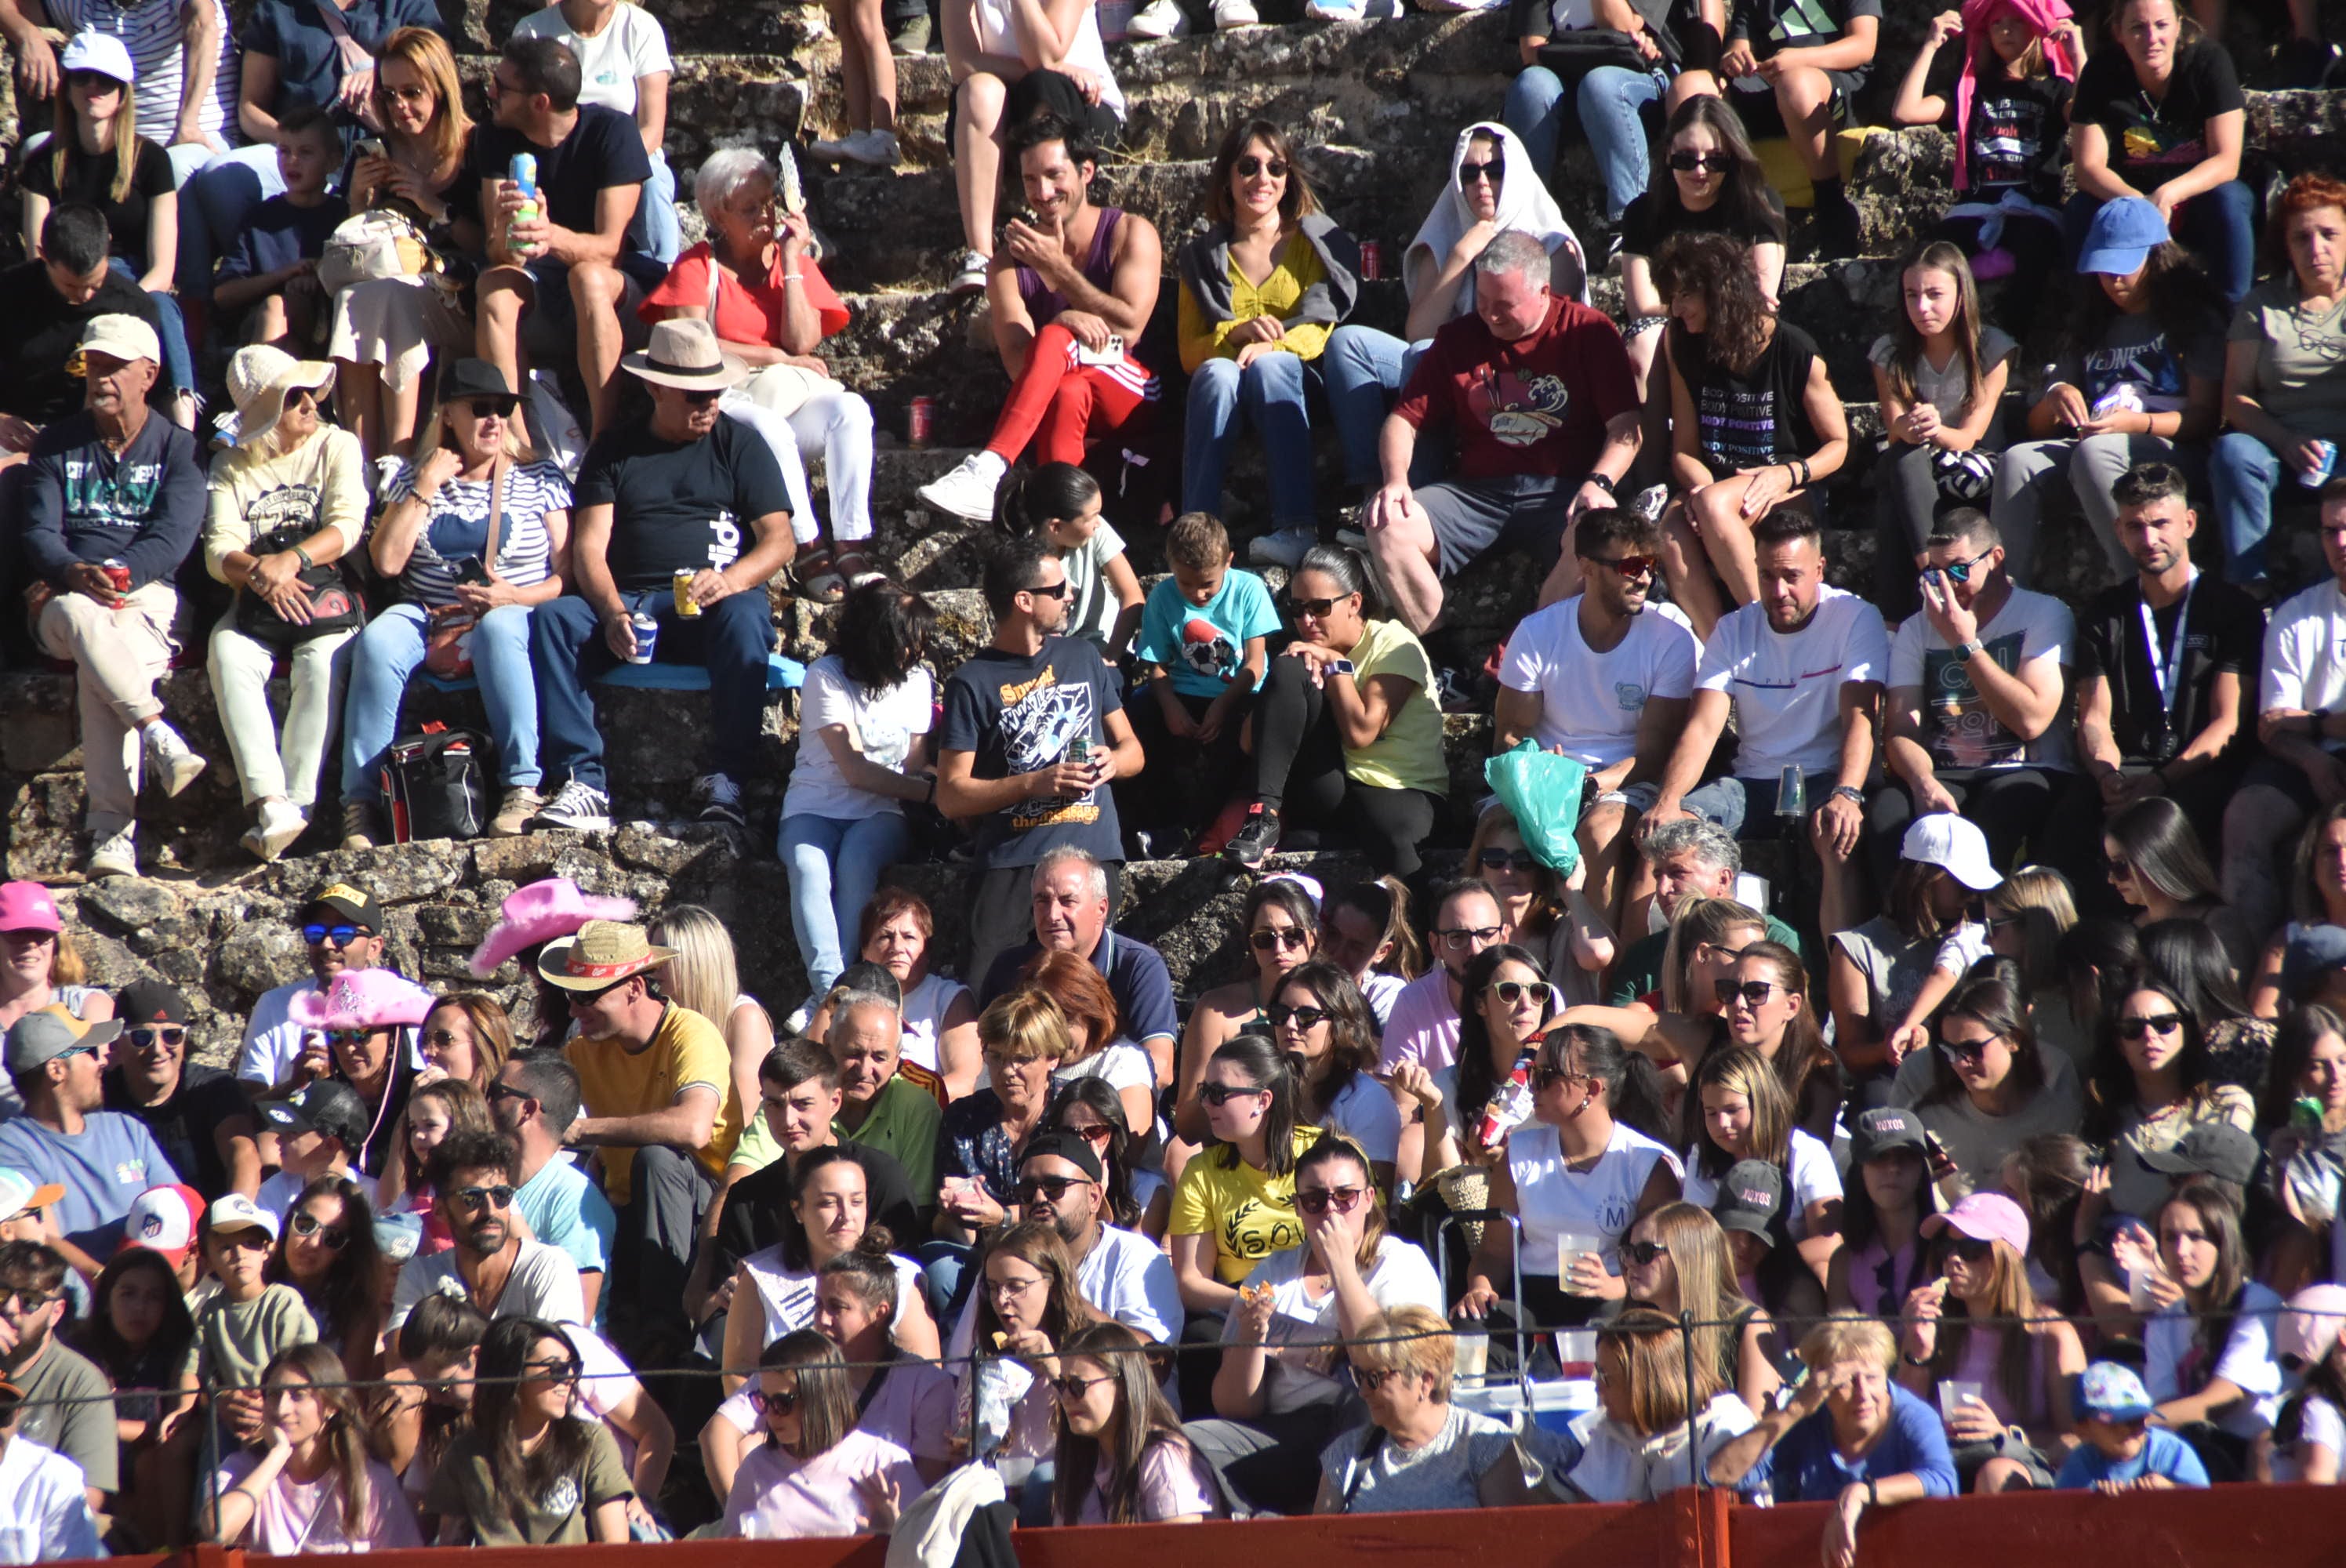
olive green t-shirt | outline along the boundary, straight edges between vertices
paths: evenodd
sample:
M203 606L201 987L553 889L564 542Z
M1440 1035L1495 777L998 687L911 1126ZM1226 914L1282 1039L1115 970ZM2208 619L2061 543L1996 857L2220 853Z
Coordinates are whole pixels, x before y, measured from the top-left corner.
M2300 435L2346 440L2346 300L2335 300L2320 313L2302 309L2293 275L2286 275L2256 287L2242 300L2228 333L2229 341L2256 342L2259 350L2247 392L2272 417Z
M634 1497L633 1488L609 1430L598 1420L579 1422L590 1435L580 1462L552 1478L534 1499L500 1491L493 1478L485 1443L479 1433L466 1431L453 1441L425 1493L424 1509L444 1520L454 1518L468 1521L470 1543L488 1546L554 1545L588 1543L591 1512L603 1503Z

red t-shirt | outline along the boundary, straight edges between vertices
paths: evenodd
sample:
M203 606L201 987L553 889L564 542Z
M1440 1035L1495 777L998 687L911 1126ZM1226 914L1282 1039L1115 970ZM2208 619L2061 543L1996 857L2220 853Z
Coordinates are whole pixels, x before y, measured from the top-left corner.
M1606 422L1638 407L1634 372L1617 329L1604 314L1558 295L1542 331L1519 343L1503 344L1476 313L1463 316L1441 326L1393 411L1418 429L1450 427L1458 441L1454 476L1465 480L1525 475L1576 478L1591 471L1602 449Z
M786 313L780 249L769 275L754 281L721 271L713 324L719 339L728 341L780 346ZM704 241L683 252L664 280L642 300L638 314L647 322L655 322L678 307L707 308L710 247ZM811 257L799 261L806 297L819 313L821 335L829 336L847 327L851 315Z

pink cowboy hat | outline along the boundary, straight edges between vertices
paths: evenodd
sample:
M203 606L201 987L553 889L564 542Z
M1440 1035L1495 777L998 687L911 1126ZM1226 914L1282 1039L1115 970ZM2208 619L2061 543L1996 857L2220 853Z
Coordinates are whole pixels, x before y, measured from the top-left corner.
M573 935L589 920L629 921L638 910L633 900L586 895L570 878L552 878L521 887L503 901L497 923L491 928L470 960L470 972L477 978L487 979L505 962L527 949L560 937Z
M429 992L393 972L380 968L339 972L326 992L307 991L294 996L288 1011L292 1021L305 1027L323 1029L369 1029L421 1023L438 1000Z

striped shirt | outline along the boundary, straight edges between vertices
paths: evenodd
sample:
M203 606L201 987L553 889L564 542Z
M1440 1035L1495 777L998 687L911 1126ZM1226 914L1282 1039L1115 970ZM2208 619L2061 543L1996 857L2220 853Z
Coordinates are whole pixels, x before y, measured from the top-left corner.
M182 88L183 51L187 41L179 0L43 0L52 25L69 33L90 30L114 34L125 44L137 73L134 95L137 131L160 146L169 146L177 129ZM224 0L211 0L219 32L219 55L213 68L213 89L200 97L198 107L199 128L231 146L241 143L235 118L240 68Z
M451 478L443 484L431 503L432 517L420 534L400 581L404 597L428 608L455 602L456 563L479 557L485 548L490 500L489 481ZM508 469L500 523L496 575L517 588L543 582L550 575L550 539L543 521L547 514L569 509L572 492L556 464L540 461ZM386 498L386 504L406 499L413 491L413 465L401 472Z

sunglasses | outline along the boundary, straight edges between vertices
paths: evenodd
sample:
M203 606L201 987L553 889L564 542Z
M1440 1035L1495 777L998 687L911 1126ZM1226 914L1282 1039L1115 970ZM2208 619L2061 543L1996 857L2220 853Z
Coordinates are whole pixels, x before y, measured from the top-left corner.
M88 70L77 70L67 74L68 85L89 91L99 92L120 90L125 85L117 78L102 72Z
M1039 1197L1055 1205L1071 1189L1079 1186L1088 1187L1096 1185L1086 1177L1034 1176L1023 1179L1016 1185L1015 1195L1022 1203Z
M1237 173L1243 178L1251 178L1267 172L1271 178L1284 179L1287 176L1290 168L1286 161L1276 158L1263 158L1252 154L1239 158L1235 166Z
M2106 857L2105 861L2106 875L2114 880L2130 878L2133 874L2132 863L2127 859L2120 857Z
M517 405L517 400L474 400L472 403L472 416L476 420L510 420Z
M469 1044L469 1036L460 1036L454 1032L444 1029L435 1029L425 1033L424 1040L426 1044L444 1048L460 1044Z
M1756 1008L1766 1004L1773 993L1782 988L1774 982L1760 980L1744 982L1720 980L1714 983L1715 996L1722 1006L1732 1006L1739 999Z
M1640 554L1613 558L1598 557L1583 557L1592 565L1605 567L1624 578L1649 578L1658 566L1658 556Z
M1325 619L1330 616L1338 600L1331 598L1304 599L1290 598L1289 602L1289 614L1296 618Z
M1963 1042L1942 1040L1937 1043L1939 1051L1952 1063L1976 1063L1984 1060L1985 1051L1997 1036L1992 1035L1984 1039Z
M327 925L321 923L303 924L300 929L305 942L313 946L331 941L336 948L345 948L359 937L372 934L364 928L348 924Z
M1578 1081L1595 1081L1586 1074L1575 1073L1564 1067L1538 1067L1534 1070L1532 1076L1535 1088L1544 1090L1564 1084Z
M1295 1206L1299 1213L1314 1217L1323 1216L1332 1209L1338 1214L1349 1214L1359 1205L1367 1189L1360 1186L1341 1186L1333 1188L1299 1189L1295 1195Z
M2140 1040L2154 1033L2163 1036L2176 1033L2181 1021L2180 1013L2168 1013L2134 1018L2121 1018L2116 1025L2121 1035L2127 1040Z
M1622 1243L1617 1250L1625 1262L1639 1266L1650 1266L1668 1253L1668 1247L1662 1244L1649 1241Z
M577 1359L564 1360L551 1360L525 1363L523 1369L525 1374L561 1384L576 1384L583 1375L583 1364Z
M1201 1101L1207 1105L1217 1106L1225 1105L1233 1100L1260 1095L1268 1095L1271 1091L1260 1087L1204 1084L1198 1089Z
M1116 1379L1109 1375L1088 1379L1069 1375L1047 1380L1047 1386L1062 1400L1071 1402L1081 1400L1086 1396L1089 1388L1103 1383L1114 1382Z
M101 1048L95 1044L82 1044L58 1053L49 1059L60 1063L69 1062L78 1056L86 1054L97 1059L101 1054Z
M305 1237L322 1235L321 1244L330 1250L339 1251L348 1245L351 1238L348 1232L326 1226L311 1215L305 1212L294 1214L291 1222L293 1234Z
M1504 931L1503 927L1494 926L1486 928L1453 928L1437 930L1431 933L1453 949L1464 949L1475 943L1488 944L1498 941Z
M184 1045L188 1033L184 1025L135 1027L126 1032L127 1038L133 1047L143 1051L161 1047L176 1049Z
M1301 950L1310 942L1310 934L1300 929L1291 928L1254 931L1249 937L1249 945L1257 952L1270 952L1274 946L1282 950L1291 949Z
M760 1388L746 1390L751 1408L760 1414L775 1411L788 1413L796 1410L801 1401L801 1394L796 1390L770 1394Z
M1416 1374L1410 1370L1397 1369L1391 1370L1365 1369L1355 1367L1353 1370L1354 1380L1362 1392L1371 1393L1378 1391L1390 1380Z
M1934 584L1941 582L1942 576L1957 584L1969 584L1975 570L1985 558L1987 551L1967 560L1951 562L1943 567L1925 567L1922 575L1924 581Z
M1674 171L1694 173L1713 170L1725 171L1732 167L1734 160L1731 154L1722 151L1702 152L1688 150L1674 150L1668 155L1668 167Z
M1469 188L1484 179L1494 186L1502 182L1504 173L1504 159L1494 158L1483 162L1462 162L1458 170L1458 179L1462 188Z
M331 1044L356 1046L366 1044L379 1031L370 1028L342 1028L323 1031L325 1037Z
M1035 596L1051 598L1063 598L1069 593L1070 584L1064 579L1056 585L1035 586L1021 590Z
M1991 1240L1959 1235L1950 1235L1943 1240L1943 1256L1958 1258L1967 1263L1976 1263L1984 1261L1993 1254L1994 1244Z
M1487 993L1511 1006L1528 999L1537 999L1540 983L1526 983L1515 981L1495 981L1489 985Z
M525 1091L514 1087L499 1080L492 1082L485 1092L485 1097L492 1102L505 1099L526 1101L533 1097Z
M0 1294L0 1311L26 1316L54 1302L64 1299L64 1293L46 1293L24 1290Z
M1283 1027L1291 1023L1300 1029L1309 1031L1332 1016L1331 1010L1312 1005L1291 1006L1273 1005L1267 1013L1273 1028Z
M1092 1143L1105 1145L1112 1142L1116 1131L1111 1125L1102 1123L1081 1127L1066 1127L1062 1129Z
M466 1209L478 1210L484 1207L501 1210L510 1207L515 1190L511 1186L500 1184L493 1186L472 1186L457 1189L449 1195L452 1201Z
M706 407L714 404L722 397L725 388L693 388L689 389L677 389L687 405L692 407Z
M1526 850L1509 850L1493 847L1484 849L1478 857L1478 864L1481 869L1493 871L1510 871L1519 874L1531 874L1539 870L1541 864L1535 856Z

